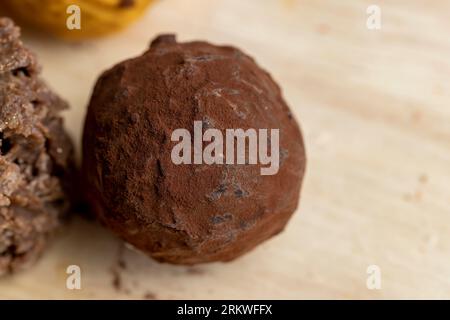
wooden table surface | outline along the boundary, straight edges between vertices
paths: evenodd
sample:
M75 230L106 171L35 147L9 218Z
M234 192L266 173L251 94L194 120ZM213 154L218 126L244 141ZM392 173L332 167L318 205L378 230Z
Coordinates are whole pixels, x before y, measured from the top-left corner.
M67 127L79 146L83 119L92 87L100 72L123 59L140 54L157 33L176 32L179 40L205 39L215 43L237 45L255 57L260 65L268 69L283 88L285 97L303 128L309 161L300 206L284 233L262 245L249 254L231 263L181 267L157 263L125 247L107 231L92 222L77 217L61 230L39 263L32 269L0 280L0 298L96 298L146 298L150 299L197 298L269 299L352 298L450 298L450 36L450 1L400 0L380 1L354 0L341 1L331 0L164 0L156 3L141 21L120 34L97 41L73 44L32 36L24 37L28 45L37 53L44 68L44 76L52 87L70 102L71 110L65 113ZM72 264L80 265L82 272L82 290L66 290L66 267ZM366 9L371 4L379 4L382 12L382 30L368 30ZM368 265L378 265L381 271L382 286L380 290L369 290L366 285Z

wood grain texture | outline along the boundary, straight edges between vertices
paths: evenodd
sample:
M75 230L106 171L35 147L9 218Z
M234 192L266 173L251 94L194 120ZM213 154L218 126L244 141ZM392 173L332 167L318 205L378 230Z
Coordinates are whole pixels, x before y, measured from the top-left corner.
M123 59L140 54L156 34L163 32L177 32L179 40L204 39L238 46L255 57L259 64L269 70L282 87L287 100L304 131L309 162L300 207L285 232L235 262L186 267L159 264L127 248L107 231L93 223L76 218L61 230L40 262L31 270L0 280L0 298L125 298L172 298L299 299L324 298L450 298L450 38L449 1L401 0L381 1L289 0L165 0L157 3L140 22L121 34L94 42L71 44L35 37L26 38L28 45L39 54L47 82L71 103L72 109L65 113L67 128L79 144L83 119L91 90L100 72ZM82 290L69 291L65 287L65 269L71 263L82 267ZM374 2L382 8L382 30L372 32L366 28L366 7ZM382 271L382 290L368 290L366 286L366 267L377 264Z

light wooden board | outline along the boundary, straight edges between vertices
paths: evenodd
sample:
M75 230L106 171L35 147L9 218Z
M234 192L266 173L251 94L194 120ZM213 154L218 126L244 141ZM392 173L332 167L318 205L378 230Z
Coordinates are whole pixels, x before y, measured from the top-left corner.
M140 22L121 34L93 42L69 44L44 38L26 37L27 44L39 55L47 81L71 103L71 110L66 113L67 128L79 144L83 119L91 89L100 72L120 60L142 53L156 33L177 32L179 40L202 39L239 46L256 58L259 63L270 71L284 89L285 96L304 131L309 162L300 207L285 232L238 260L227 264L219 263L188 268L159 264L129 249L121 249L121 243L107 231L94 223L77 218L63 228L39 263L31 270L0 280L0 298L158 298L162 299L185 298L287 298L292 299L329 298L450 298L450 37L449 1L401 0L380 1L290 0L165 0L157 3ZM68 291L65 286L65 269L71 263L82 267L82 290ZM366 8L374 2L382 8L382 30L372 32L366 28ZM382 290L367 290L366 267L377 264L382 271ZM120 258L126 262L125 270L120 269Z

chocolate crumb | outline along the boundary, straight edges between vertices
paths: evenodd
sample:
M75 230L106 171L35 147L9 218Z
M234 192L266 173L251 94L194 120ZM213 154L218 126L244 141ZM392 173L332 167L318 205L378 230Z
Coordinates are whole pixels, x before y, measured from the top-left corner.
M122 271L126 270L127 266L126 261L124 255L125 251L125 244L121 241L118 246L117 255L113 265L111 268L112 278L112 286L118 291L124 291L122 276Z
M150 300L156 300L157 298L156 294L155 294L151 292L146 292L143 297L143 299Z
M120 291L122 290L122 280L120 272L115 268L112 269L112 274L113 278L112 281L112 285L115 290Z

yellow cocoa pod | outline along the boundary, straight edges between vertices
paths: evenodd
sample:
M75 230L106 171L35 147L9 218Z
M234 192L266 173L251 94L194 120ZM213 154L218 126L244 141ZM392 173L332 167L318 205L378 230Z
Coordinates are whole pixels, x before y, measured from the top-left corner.
M121 30L139 17L153 0L0 0L0 14L8 16L12 18L21 25L36 29L61 37L68 39L76 39L91 38L101 36ZM80 29L76 29L78 21Z

